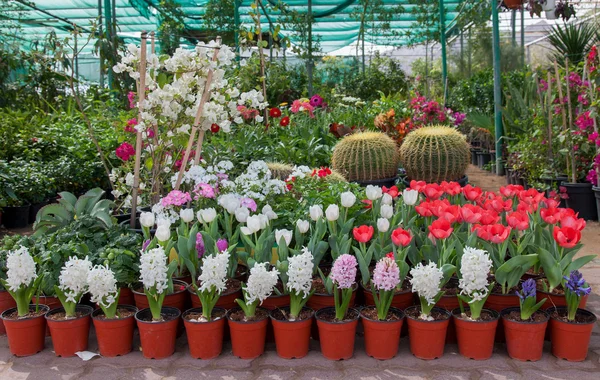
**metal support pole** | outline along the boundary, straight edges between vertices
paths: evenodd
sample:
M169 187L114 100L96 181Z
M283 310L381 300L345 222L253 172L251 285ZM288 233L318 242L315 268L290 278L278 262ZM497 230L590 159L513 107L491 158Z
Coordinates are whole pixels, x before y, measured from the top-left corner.
M503 132L502 117L501 108L502 110L501 99L501 72L500 49L500 45L499 41L500 37L499 30L498 1L496 0L491 0L492 12L492 25L493 47L494 89L495 131L496 167L497 169L496 174L500 176L504 175L504 169L502 161Z
M240 0L234 0L234 36L236 56L236 60L240 61L240 54L241 56L240 47L239 31L240 27L240 16L239 12Z
M424 77L425 83L425 94L426 98L429 98L429 61L428 57L429 53L428 44L426 41L425 48L425 79Z
M98 3L98 16L99 20L98 29L99 34L102 35L103 28L102 27L103 20L102 11L102 0L98 0L97 5ZM99 83L101 88L105 87L104 86L104 73L102 69L103 56L101 52L99 54Z
M440 40L442 59L442 77L444 92L444 103L447 98L447 67L446 44L446 38L445 17L444 0L439 0L440 26Z
M473 28L469 27L468 32L468 38L467 45L468 49L467 66L468 78L470 78L471 77L472 61L471 62L472 54L472 38L471 40L472 33L472 29Z
M524 68L525 64L525 33L524 8L525 7L521 6L521 15L520 13L521 19L521 28L520 32L521 44L521 53L522 65Z
M313 94L313 86L312 82L313 78L312 43L312 0L308 0L307 23L308 21L308 42L307 40L308 48L307 73L308 79L308 95L310 98Z
M112 36L112 9L111 0L104 0L104 16L106 36L107 41L112 42L113 41ZM108 67L107 70L108 81L108 85L109 89L113 89L113 75L112 68Z
M514 9L512 10L511 11L511 25L512 31L511 29L512 35L511 34L512 39L512 46L516 46L516 10Z

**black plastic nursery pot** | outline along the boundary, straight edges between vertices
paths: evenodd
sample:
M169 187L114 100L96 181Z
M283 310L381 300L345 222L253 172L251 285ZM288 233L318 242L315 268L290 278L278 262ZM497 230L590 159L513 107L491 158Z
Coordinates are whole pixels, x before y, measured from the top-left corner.
M586 220L598 220L598 212L596 202L597 204L596 198L592 189L592 184L588 183L572 183L562 182L561 186L565 188L567 196L566 203L567 207L572 208L577 214L578 212L580 218L584 218Z
M471 148L470 153L471 151L471 164L474 165L478 165L477 153L482 151L478 148Z
M595 197L595 201L596 205L597 215L600 215L600 187L593 187L592 189Z
M477 155L477 161L478 159L477 165L480 167L478 168L482 168L489 163L492 159L492 157L490 153L484 152L478 152Z
M33 224L35 221L37 214L40 210L43 207L49 204L49 203L46 199L45 201L37 203L32 204L29 209L29 215L28 220L29 224Z
M30 205L23 206L4 207L3 210L2 220L4 225L7 229L14 229L27 227L29 223L29 219Z
M389 178L375 180L365 181L353 181L361 186L365 187L369 185L377 186L381 187L385 186L386 187L391 187L395 185L398 179L398 176L393 177Z
M506 184L509 185L513 184L512 177L512 169L506 169L505 174L506 180Z
M454 182L458 182L461 187L462 187L466 186L469 182L468 176L466 175L464 175L464 176ZM410 183L412 179L408 178L404 178L402 179L402 183L406 188L410 187Z

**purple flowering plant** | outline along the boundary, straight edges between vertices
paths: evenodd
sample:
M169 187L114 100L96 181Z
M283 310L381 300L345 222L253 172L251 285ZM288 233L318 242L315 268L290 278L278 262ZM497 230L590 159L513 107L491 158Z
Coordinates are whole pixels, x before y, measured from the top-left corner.
M336 320L340 321L344 320L348 309L352 294L353 287L355 283L358 262L354 256L347 254L342 254L335 261L331 270L330 277L333 284L333 289L336 313Z
M533 279L528 279L522 283L521 292L517 291L515 293L519 298L520 302L520 306L521 320L525 321L529 320L534 313L539 310L541 306L546 302L546 298L537 303L536 302L536 281Z
M563 287L564 287L568 313L567 317L569 321L574 321L582 297L591 293L591 287L586 282L581 273L576 270L572 270L569 276L563 276L564 280Z
M373 276L371 280L371 289L379 320L386 320L396 288L400 282L400 270L394 258L393 252L391 252L378 261L373 272Z

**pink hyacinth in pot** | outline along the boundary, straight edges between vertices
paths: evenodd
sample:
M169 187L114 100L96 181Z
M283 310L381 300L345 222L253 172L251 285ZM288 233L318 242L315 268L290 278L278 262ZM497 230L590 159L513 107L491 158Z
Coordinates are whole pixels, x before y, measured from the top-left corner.
M336 320L342 321L345 318L352 295L352 288L355 282L358 262L354 256L347 254L343 254L337 258L333 265L330 275L330 279L333 281L335 300ZM342 297L338 297L338 289L340 289Z
M385 320L392 302L394 291L400 280L400 273L398 265L395 261L393 252L391 252L377 262L372 279L372 285L371 289L375 303L379 320Z

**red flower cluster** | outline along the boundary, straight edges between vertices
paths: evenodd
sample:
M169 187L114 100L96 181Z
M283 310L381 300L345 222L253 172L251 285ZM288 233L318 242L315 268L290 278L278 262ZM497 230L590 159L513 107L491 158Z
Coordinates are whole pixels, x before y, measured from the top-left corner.
M135 150L133 146L127 142L123 142L115 151L117 157L124 161L128 161L131 157L135 155Z
M317 176L321 178L323 178L331 174L332 173L330 168L326 167L322 167L319 169L314 169L312 173L311 174L312 177Z

